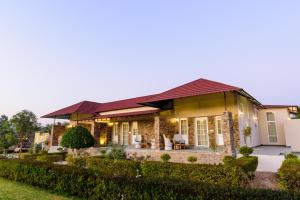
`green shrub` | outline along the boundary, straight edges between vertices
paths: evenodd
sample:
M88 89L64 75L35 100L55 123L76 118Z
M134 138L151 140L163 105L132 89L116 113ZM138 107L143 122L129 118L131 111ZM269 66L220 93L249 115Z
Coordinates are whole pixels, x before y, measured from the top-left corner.
M143 199L148 200L153 199L170 200L168 199L177 200L185 199L194 200L202 200L245 199L284 199L295 200L300 198L300 194L268 190L248 189L236 187L232 187L212 185L202 183L200 184L186 180L174 181L143 178L134 179L130 177L114 177L107 175L97 175L91 170L66 166L56 165L23 160L0 160L0 176L9 179L40 187L57 192L79 197L83 199L100 199L104 200L117 199L125 199L138 200ZM159 163L167 165L171 163Z
M246 157L250 156L253 152L253 148L245 146L241 146L243 147L240 147L239 151L241 155L242 154L245 158Z
M37 154L27 153L21 153L20 158L20 159L29 160L34 160L38 157L36 156L39 156L42 154Z
M73 157L72 155L68 155L65 159L65 160L69 166L75 167L82 168L86 166L86 158L82 157Z
M252 175L256 170L258 165L258 157L253 156L243 157L237 159L231 156L225 156L223 160L225 166L227 167L231 167L233 166L238 167L243 170L242 171L248 175Z
M49 162L51 163L56 162L60 162L65 160L65 155L63 154L42 154L44 155L37 156L36 160L40 162Z
M165 153L160 156L162 157L160 157L163 162L168 162L171 158L171 156L169 154Z
M136 177L138 169L140 172L140 163L132 160L117 160L106 158L92 157L86 158L87 166L90 170L91 169L96 172L102 174L108 174L112 176L121 176Z
M300 159L299 159L291 158L293 159L288 159L283 161L282 165L278 172L279 178L279 183L282 189L291 191L300 192Z
M197 157L191 156L190 155L187 159L188 162L193 163L197 162Z
M113 147L109 153L108 156L109 158L119 160L126 159L127 155L126 157L126 153L123 147Z
M290 153L285 155L285 159L298 159L298 156L296 154Z
M192 165L188 164L184 164L165 162L145 162L141 164L142 173L146 177L158 178L161 179L170 180L176 179L176 181L184 180L188 180L196 182L203 182L211 184L228 185L232 186L236 186L240 185L243 180L241 178L243 174L241 170L237 167L225 167L222 165L214 165L194 164Z

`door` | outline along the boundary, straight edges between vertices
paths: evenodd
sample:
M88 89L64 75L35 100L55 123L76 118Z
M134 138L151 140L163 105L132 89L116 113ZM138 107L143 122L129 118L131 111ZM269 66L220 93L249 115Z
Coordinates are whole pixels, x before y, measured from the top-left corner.
M202 118L197 118L195 123L196 127L195 126L196 138L196 146L203 147L209 147L209 143L208 128L208 118L204 117Z
M127 123L122 123L122 133L123 145L129 145L129 123L125 122Z
M217 145L219 146L223 146L224 144L224 140L222 126L222 118L221 116L217 116L215 122L216 120L216 135Z

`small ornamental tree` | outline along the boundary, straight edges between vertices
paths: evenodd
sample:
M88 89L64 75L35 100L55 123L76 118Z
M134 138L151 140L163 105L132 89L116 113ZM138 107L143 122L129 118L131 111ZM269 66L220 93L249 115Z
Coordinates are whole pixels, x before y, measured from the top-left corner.
M246 147L247 145L247 137L250 137L252 133L252 128L250 126L246 126L248 127L245 127L243 131L244 133L244 140Z
M73 155L73 157L77 156L77 151L80 149L84 148L88 148L94 146L95 142L93 137L89 131L85 128L81 126L77 126L66 130L63 136L62 135L61 146L64 147L72 149ZM76 155L75 153L76 151Z

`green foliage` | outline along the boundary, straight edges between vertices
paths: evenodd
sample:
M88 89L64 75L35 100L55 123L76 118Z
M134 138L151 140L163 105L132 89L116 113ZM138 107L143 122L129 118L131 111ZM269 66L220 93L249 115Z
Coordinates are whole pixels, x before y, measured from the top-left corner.
M121 159L126 159L127 155L126 157L126 153L123 147L115 145L115 146L112 147L110 153L109 151L108 156L110 159L123 160Z
M162 157L160 157L163 162L168 162L171 158L171 156L169 154L165 153L160 156Z
M298 159L298 156L296 154L290 153L285 155L285 159Z
M12 125L10 121L9 121L7 116L3 115L0 118L0 150L4 151L4 154L8 148L16 144L17 144L17 139Z
M187 159L188 162L193 163L197 162L197 157L191 156L190 155Z
M82 168L86 166L86 158L82 157L74 157L70 155L65 158L65 159L67 162L69 166L78 167L78 168Z
M107 158L94 157L90 157L86 159L87 167L97 173L104 174L108 174L112 176L116 176L119 177L124 176L131 177L135 178L137 174L137 170L140 170L140 163L132 160L114 160Z
M99 152L103 155L106 155L107 151L107 150L104 149Z
M84 148L88 148L94 146L95 141L90 132L85 128L81 126L77 126L66 130L62 138L61 142L61 146L64 147L78 150L79 149Z
M222 165L214 165L194 164L192 165L188 164L184 164L165 162L145 162L141 164L142 173L145 177L149 177L161 179L166 180L173 180L177 181L184 180L189 180L193 182L202 182L212 184L226 185L233 186L237 186L241 184L242 180L240 175L242 174L241 170L237 167L225 167Z
M64 161L65 157L65 155L61 154L42 154L44 155L40 155L36 157L36 160L40 162L49 162L47 163L59 162Z
M20 159L27 160L35 160L37 157L38 156L42 154L25 153L23 153L20 155Z
M300 159L296 158L291 158L283 161L282 165L278 172L279 178L279 182L282 189L290 191L300 192Z
M109 175L101 174L96 174L91 170L66 166L55 165L51 164L18 160L0 160L0 176L5 178L48 189L54 192L77 196L83 199L101 199L105 200L116 199L130 199L134 200L145 199L177 200L186 199L193 200L200 199L207 200L212 199L216 200L231 199L284 199L295 200L300 198L300 194L268 190L258 190L224 186L193 182L189 180L183 179L176 181L166 179L162 180L155 178L140 178L136 179L131 177L113 177ZM171 163L161 163L159 164L167 165ZM203 176L207 175L205 171Z
M237 159L231 156L225 156L223 160L225 166L228 167L239 167L243 172L249 176L250 176L256 171L258 164L258 157L253 156L243 157Z
M254 151L253 148L245 146L241 146L243 147L240 147L239 152L241 154L245 157L249 157L253 152Z
M252 128L249 126L248 126L244 128L243 133L244 131L244 136L246 137L250 137L252 133Z

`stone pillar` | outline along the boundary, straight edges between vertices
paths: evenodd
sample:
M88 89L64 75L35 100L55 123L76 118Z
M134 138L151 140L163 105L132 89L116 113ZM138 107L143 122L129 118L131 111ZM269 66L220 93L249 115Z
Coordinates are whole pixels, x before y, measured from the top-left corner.
M162 140L161 142L160 127L160 118L161 117L158 116L154 117L154 128L155 142L155 146L157 150L160 150L162 148L161 144Z
M234 156L235 158L236 154L236 151L234 137L234 124L232 114L231 112L224 112L222 116L222 128L224 136L224 140L225 152L226 155Z

